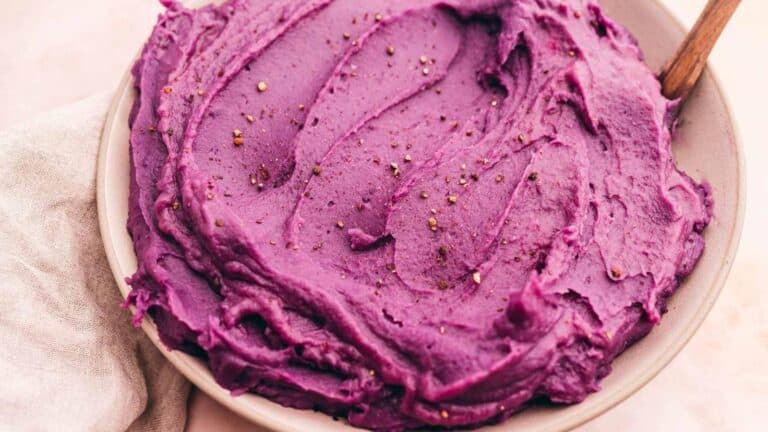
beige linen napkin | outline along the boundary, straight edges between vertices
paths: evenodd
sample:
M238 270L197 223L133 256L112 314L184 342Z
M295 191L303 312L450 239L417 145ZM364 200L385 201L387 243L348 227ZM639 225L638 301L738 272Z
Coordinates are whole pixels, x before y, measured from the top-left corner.
M119 307L122 300L106 260L98 229L95 195L96 160L100 135L110 95L98 95L69 106L44 114L24 124L0 132L0 314L0 431L183 431L185 424L189 384L162 356L143 333L130 324L129 312Z

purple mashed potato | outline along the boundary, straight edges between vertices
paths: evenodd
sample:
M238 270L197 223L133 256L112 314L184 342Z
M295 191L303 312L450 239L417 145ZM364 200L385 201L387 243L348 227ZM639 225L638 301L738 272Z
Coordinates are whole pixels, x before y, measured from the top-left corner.
M710 219L711 193L676 168L669 147L675 103L665 99L630 33L604 16L595 2L579 0L301 0L234 0L193 11L169 2L133 71L138 95L130 118L132 169L128 226L139 262L128 302L154 319L165 345L205 358L218 382L233 393L254 392L284 405L344 416L355 426L387 430L431 426L477 425L498 422L537 400L574 404L598 389L614 358L657 323L680 279L692 270L705 245L701 234Z

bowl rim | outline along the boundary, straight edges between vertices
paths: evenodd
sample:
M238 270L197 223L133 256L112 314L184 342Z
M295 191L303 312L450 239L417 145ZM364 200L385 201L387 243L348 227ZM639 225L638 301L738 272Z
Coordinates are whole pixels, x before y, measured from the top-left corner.
M702 303L676 339L660 352L654 363L632 379L627 380L621 388L614 392L614 397L563 417L554 430L565 431L582 425L615 407L637 392L661 372L686 346L710 312L727 282L742 235L746 203L746 179L744 151L737 121L734 117L731 103L724 92L715 67L709 61L703 71L713 82L716 95L724 106L737 163L737 176L736 193L737 207L724 258ZM146 315L141 321L141 328L169 362L199 389L222 405L254 423L277 431L299 431L296 426L256 412L241 398L233 396L216 382L211 372L202 361L180 351L170 349L161 342L155 324ZM109 265L122 296L126 297L130 289L122 272L117 250L111 234L111 228L115 223L125 226L125 220L112 221L108 213L107 164L110 138L116 121L123 121L115 115L133 85L130 66L123 75L114 93L102 130L97 158L96 183L96 195L99 229ZM651 0L663 15L684 34L687 29L677 16L671 12L667 6L658 0ZM212 2L211 0L193 0L186 3L196 6ZM281 406L258 395L251 395L273 404ZM132 305L129 310L135 311Z

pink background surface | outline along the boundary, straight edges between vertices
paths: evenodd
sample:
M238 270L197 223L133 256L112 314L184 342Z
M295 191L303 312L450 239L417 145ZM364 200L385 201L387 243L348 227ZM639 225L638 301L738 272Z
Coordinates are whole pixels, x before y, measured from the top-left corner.
M764 130L768 87L768 1L752 0L743 3L713 54L712 62L732 106L747 157L747 213L741 247L728 282L714 309L692 341L658 377L621 405L579 429L583 431L678 431L765 431L768 405L768 278L761 272L768 263L768 228L765 223L768 219L768 151ZM157 0L1 0L0 12L0 100L0 129L95 93L113 89L148 34L160 9ZM212 431L261 431L197 391L192 393L187 431ZM665 5L689 27L693 22L706 0L661 0Z

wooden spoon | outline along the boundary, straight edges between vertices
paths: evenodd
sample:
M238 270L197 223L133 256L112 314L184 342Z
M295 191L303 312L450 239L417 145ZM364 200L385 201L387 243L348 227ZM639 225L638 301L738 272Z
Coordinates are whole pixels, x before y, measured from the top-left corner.
M703 11L679 48L674 56L664 68L660 76L664 96L670 99L685 99L696 83L701 74L710 53L720 35L739 4L741 0L709 0Z

